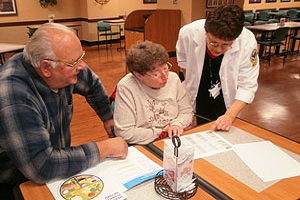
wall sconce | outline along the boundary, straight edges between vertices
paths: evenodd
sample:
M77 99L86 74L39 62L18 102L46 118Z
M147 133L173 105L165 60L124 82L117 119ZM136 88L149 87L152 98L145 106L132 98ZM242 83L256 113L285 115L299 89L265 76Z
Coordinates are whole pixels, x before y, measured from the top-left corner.
M102 5L107 3L111 0L95 0L96 2Z

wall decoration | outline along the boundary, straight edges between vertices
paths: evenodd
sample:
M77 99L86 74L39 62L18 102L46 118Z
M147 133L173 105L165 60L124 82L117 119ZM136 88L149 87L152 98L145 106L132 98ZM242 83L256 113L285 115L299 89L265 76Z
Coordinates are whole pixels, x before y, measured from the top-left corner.
M266 3L273 3L277 1L278 0L266 0Z
M17 14L16 5L15 0L7 0L5 1L1 0L0 3L0 15L6 15Z
M280 0L280 2L290 2L290 0Z
M144 5L145 4L150 3L157 3L157 0L143 0Z
M217 7L221 5L228 4L234 4L234 0L206 0L206 7L209 8Z
M46 8L44 7L48 7L48 5L51 5L52 6L57 4L57 0L39 0L41 7Z
M254 3L261 3L261 0L249 0L249 4Z

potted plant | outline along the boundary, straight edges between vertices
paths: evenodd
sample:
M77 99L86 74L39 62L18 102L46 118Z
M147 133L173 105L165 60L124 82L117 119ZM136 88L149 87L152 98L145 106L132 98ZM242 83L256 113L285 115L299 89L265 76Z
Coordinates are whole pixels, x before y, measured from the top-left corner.
M52 6L57 4L57 0L39 0L41 7L48 7L46 6L51 5Z

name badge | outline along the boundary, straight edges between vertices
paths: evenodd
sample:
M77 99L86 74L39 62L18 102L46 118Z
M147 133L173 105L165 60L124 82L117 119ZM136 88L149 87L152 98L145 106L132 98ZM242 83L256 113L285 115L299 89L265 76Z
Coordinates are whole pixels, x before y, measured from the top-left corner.
M221 83L219 82L217 83L212 85L210 89L208 90L210 94L210 97L213 97L215 99L220 93L221 87Z

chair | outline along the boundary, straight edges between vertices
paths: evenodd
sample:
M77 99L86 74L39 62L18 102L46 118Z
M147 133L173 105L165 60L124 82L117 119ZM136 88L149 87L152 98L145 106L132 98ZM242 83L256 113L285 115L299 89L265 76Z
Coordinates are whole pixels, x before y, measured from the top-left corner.
M98 41L98 48L99 50L100 38L100 37L104 36L105 38L106 49L108 49L108 43L112 43L117 42L120 44L120 49L121 47L121 30L120 25L110 25L110 23L105 22L101 20L97 22ZM113 31L112 30L112 26L116 27L115 29L117 30ZM114 38L112 37L115 36Z
M264 31L254 30L256 31L253 31L254 34L257 40L261 40L261 35L265 33ZM263 21L259 20L257 21L256 22L255 20L254 25L258 25L267 24L267 21Z
M300 19L299 17L298 19L298 13L297 9L289 9L287 12L287 16L290 21L299 21Z
M248 22L252 24L254 19L254 13L252 12L247 12L243 13L245 14L245 22Z
M279 23L279 20L277 19L269 19L267 22L267 24L274 23Z
M38 28L27 27L28 29L28 33L27 31L29 38L34 34L34 33L37 29Z
M261 11L258 15L258 20L264 21L268 21L270 17L269 11L270 12L269 10L263 10L265 11Z
M266 57L267 61L268 60L270 66L271 54L271 49L272 47L276 47L276 54L279 54L280 47L284 45L284 49L282 50L284 58L283 61L284 63L287 56L287 43L288 45L287 39L289 35L289 28L285 27L286 28L280 28L274 31L273 32L270 38L267 38L264 40L257 41L260 46L260 48L264 48L264 52L266 52L266 48L264 47L268 47L268 53Z
M244 21L244 26L251 26L252 24L250 22Z

